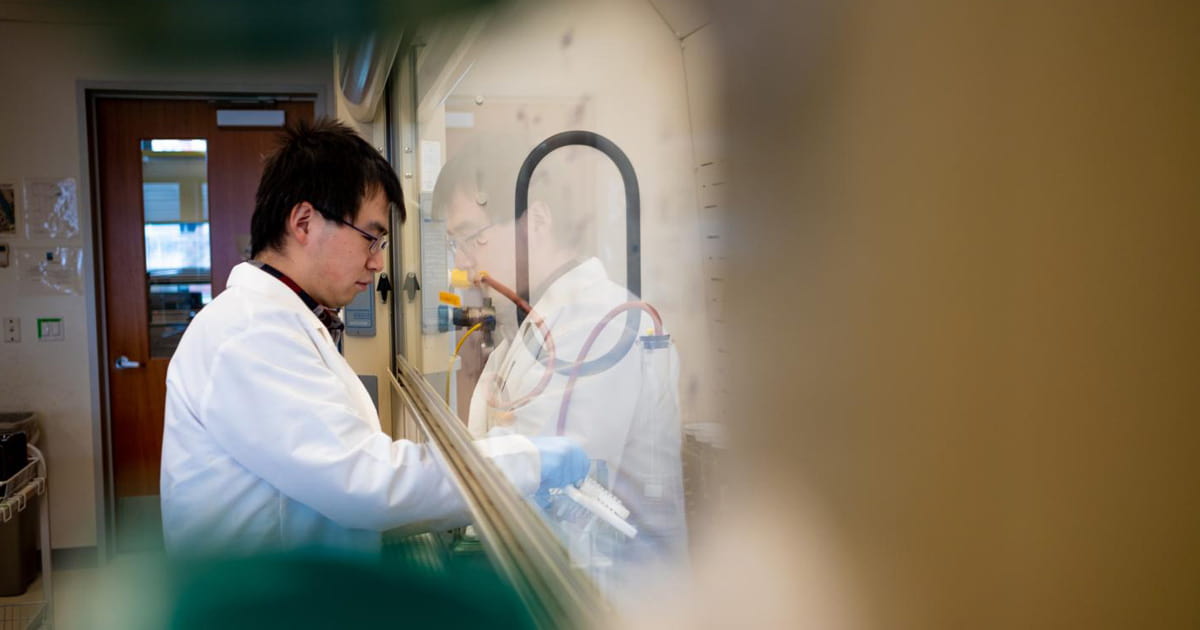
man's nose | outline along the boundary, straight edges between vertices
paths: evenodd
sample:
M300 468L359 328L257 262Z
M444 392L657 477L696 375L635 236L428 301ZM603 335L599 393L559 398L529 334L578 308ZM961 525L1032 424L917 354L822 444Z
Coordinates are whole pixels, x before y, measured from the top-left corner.
M370 254L367 260L366 267L373 272L381 272L384 266L385 250L380 250Z

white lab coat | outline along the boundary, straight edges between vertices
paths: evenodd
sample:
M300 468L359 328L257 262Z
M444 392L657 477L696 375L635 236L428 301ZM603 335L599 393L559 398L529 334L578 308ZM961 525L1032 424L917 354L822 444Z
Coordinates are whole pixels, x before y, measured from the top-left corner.
M377 413L361 381L334 345L327 329L290 288L257 267L244 263L232 269L226 290L196 316L186 331L168 369L161 475L161 498L165 543L170 553L233 553L318 546L360 551L379 550L382 530L417 523L467 519L463 500L428 448L408 441L393 441L382 432ZM524 494L538 488L540 465L537 449L525 438L509 436L476 443Z
M678 386L678 362L674 347L659 352L669 352L671 367L663 383L643 372L641 340L615 365L600 374L579 377L570 400L564 434L579 441L591 459L604 461L608 469L608 485L631 511L630 521L639 528L639 536L625 551L642 559L678 564L686 554L687 538L682 481L680 420L677 409L638 409L639 397L668 395L674 402ZM474 435L555 435L560 405L569 376L557 372L539 397L507 414L492 407L488 400L515 401L531 391L543 376L545 367L537 361L547 353L535 328L528 317L512 339L502 341L489 356L472 396L468 425ZM557 359L573 363L591 331L611 309L635 298L625 289L609 280L600 260L591 257L554 280L533 307L546 321L555 342ZM622 313L610 322L589 351L588 359L600 357L616 344L625 328L626 316ZM637 329L640 336L653 326L650 317L643 314ZM658 388L657 392L644 392L643 387Z

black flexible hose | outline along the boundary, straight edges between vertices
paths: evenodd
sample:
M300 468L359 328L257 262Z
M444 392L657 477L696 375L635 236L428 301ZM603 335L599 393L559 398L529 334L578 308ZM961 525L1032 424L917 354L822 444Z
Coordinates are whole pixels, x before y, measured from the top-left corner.
M623 180L626 203L626 287L635 297L641 294L640 193L636 174L632 164L624 152L612 141L592 131L573 130L557 133L538 144L525 159L518 174L515 193L514 214L516 228L516 290L518 295L528 302L530 298L528 254L528 224L520 221L527 209L530 183L534 171L543 159L553 151L566 146L578 145L592 147L605 154L615 165ZM579 375L584 376L604 371L626 355L637 338L640 312L632 310L627 314L625 330L620 339L608 353L579 367ZM557 360L552 368L558 371L573 367L573 362ZM526 315L521 309L517 309L518 324L523 323ZM537 348L532 353L537 357Z

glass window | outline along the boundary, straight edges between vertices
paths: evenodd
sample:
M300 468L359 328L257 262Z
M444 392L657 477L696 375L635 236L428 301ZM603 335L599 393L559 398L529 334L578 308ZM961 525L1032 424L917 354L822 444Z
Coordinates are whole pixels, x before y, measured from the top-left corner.
M142 160L145 257L148 289L150 349L152 358L170 358L183 332L199 310L212 299L210 230L207 206L207 142L202 139L152 139L141 142Z
M704 218L720 204L705 192L717 160L693 123L693 112L712 110L692 86L704 85L695 53L681 53L681 43L702 41L669 29L650 3L508 4L482 19L443 23L415 54L412 98L415 133L411 154L418 176L410 180L420 201L422 312L422 369L433 383L446 383L445 397L475 437L512 433L534 436L563 435L576 439L593 459L586 504L566 489L538 499L537 509L583 569L618 606L687 565L690 535L685 508L684 428L718 420L716 320L721 300L708 290L722 279L714 260L721 233ZM456 291L461 304L437 304L442 291ZM688 497L712 496L704 489L689 487ZM452 286L450 278L467 278L467 286Z

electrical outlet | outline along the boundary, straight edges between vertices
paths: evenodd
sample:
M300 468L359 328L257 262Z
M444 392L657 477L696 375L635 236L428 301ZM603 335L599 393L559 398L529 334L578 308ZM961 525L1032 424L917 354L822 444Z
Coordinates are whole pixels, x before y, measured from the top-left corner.
M37 318L37 335L39 341L63 341L65 336L64 326L62 318Z
M4 330L4 340L6 343L11 342L20 342L20 318L8 317L3 320Z

